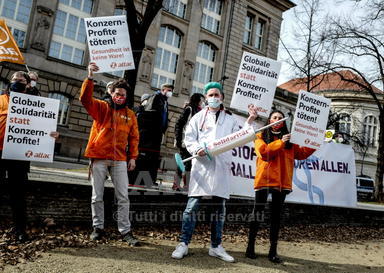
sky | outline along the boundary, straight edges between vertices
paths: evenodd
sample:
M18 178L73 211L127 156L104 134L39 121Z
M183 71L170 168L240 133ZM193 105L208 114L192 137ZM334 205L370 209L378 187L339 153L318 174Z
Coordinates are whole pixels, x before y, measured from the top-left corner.
M328 12L332 15L342 16L346 15L350 15L355 10L351 1L345 0L320 0L322 5L324 15ZM283 39L284 43L288 45L293 43L292 37L293 29L295 21L294 9L301 8L300 7L300 0L290 0L297 5L295 8L287 11L283 13L283 20L281 30L281 39ZM285 62L283 60L287 58L287 54L284 48L280 45L279 49L278 60L282 61L282 65L281 70L278 81L278 85L286 82L293 78L293 71L290 70L290 66Z

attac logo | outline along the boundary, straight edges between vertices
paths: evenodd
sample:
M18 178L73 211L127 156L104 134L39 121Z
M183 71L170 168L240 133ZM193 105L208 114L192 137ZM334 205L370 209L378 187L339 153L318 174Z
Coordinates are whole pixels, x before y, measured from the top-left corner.
M112 62L110 65L111 68L113 69L117 67L117 66L116 62Z
M0 45L7 43L9 40L9 36L7 32L4 28L0 26Z
M29 158L33 156L33 152L30 150L28 150L25 154L26 157Z
M310 142L310 139L305 139L304 143L307 144L311 143Z

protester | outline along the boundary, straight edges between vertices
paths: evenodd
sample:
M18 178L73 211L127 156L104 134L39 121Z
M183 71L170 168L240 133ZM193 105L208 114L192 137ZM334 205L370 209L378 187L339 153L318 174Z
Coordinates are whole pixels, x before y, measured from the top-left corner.
M26 94L38 96L40 96L40 93L38 89L37 88L38 77L38 73L34 71L29 71L28 74L31 80L27 87L27 89Z
M28 237L26 233L26 185L27 185L30 162L28 161L1 159L3 149L6 125L10 95L10 92L26 93L28 84L30 84L31 80L28 74L22 71L17 71L12 75L11 80L4 94L0 96L0 183L7 188L10 196L10 201L13 217L13 221L15 226L14 233L18 242L24 242L28 240ZM51 131L50 136L57 138L59 133Z
M257 233L259 226L259 222L263 221L263 213L268 194L272 194L271 215L270 240L270 248L268 258L272 263L281 263L282 261L277 254L277 249L278 235L280 227L280 216L282 208L286 195L292 191L292 177L293 173L294 159L304 160L316 150L309 148L301 147L295 144L289 142L291 136L284 121L273 126L258 134L255 141L255 150L257 155L256 172L254 185L255 195L254 208L250 223L250 228L246 256L252 259L256 258L254 247ZM281 111L275 110L270 114L266 124L275 122L284 118L284 114Z
M225 110L222 103L224 95L221 84L216 82L211 82L205 85L205 95L208 106L193 116L187 126L184 141L186 148L190 153L200 155L192 163L191 175L188 193L188 201L183 215L181 241L172 254L172 258L180 259L188 254L188 248L194 229L196 221L196 214L202 199L208 199L209 206L212 208L211 223L211 246L209 250L209 255L216 257L228 262L234 262L234 258L227 254L221 243L225 216L225 203L229 196L231 150L216 156L210 160L205 155L204 143L206 143L233 133L239 129L239 125L230 112ZM257 116L255 108L251 107L249 110L249 117L245 126L249 126Z
M134 112L128 109L126 100L128 92L132 92L129 86L125 80L116 81L112 86L111 98L106 100L93 99L94 82L93 84L93 73L99 70L96 64L91 62L88 67L88 76L83 83L80 96L80 101L94 120L85 154L85 156L91 159L90 169L91 173L92 191L92 202L91 202L93 225L93 231L90 237L93 240L100 240L105 236L104 225L104 205L103 198L105 178L109 168L115 191L115 196L117 200L118 212L117 219L118 225L118 229L122 236L122 240L126 242L130 245L135 246L139 244L138 240L132 235L129 214L128 180L127 171L135 169L135 162L138 155L138 148L139 136L136 118ZM127 156L126 148L128 144L129 149Z
M112 81L111 81L107 83L106 86L105 94L103 95L101 99L104 100L109 100L111 98L112 86L114 82Z
M184 142L183 144L186 126L191 118L193 116L202 109L205 105L205 100L203 95L199 93L195 93L191 96L189 101L184 108L183 112L180 116L175 125L175 144L177 148L179 148L182 159L186 159L192 155L186 150ZM185 167L186 173L183 173L179 170L177 170L173 187L174 190L180 190L180 181L183 180L184 189L187 189L188 179L189 173L191 169L191 161L185 162Z
M144 171L150 172L149 173L151 181L149 182L151 186L159 186L156 182L157 178L157 173L160 163L160 149L163 137L168 127L168 98L172 96L173 85L169 84L163 84L160 90L142 101L143 106L142 111L136 113L138 121L140 134L139 151L139 156L137 162L137 166L136 170L130 173L129 176L132 183L141 183L137 180L140 173Z

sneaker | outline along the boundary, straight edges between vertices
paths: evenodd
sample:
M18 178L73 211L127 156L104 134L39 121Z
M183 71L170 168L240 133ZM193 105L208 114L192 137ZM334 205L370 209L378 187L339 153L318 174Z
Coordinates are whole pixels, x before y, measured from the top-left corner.
M96 228L94 228L93 231L90 236L90 239L94 241L99 240L100 240L105 236L105 232L104 229Z
M215 248L211 247L210 247L209 251L209 255L215 257L216 257L224 261L229 262L234 262L234 258L228 254L222 246L223 245L219 245L219 246Z
M129 246L139 246L140 244L139 240L133 236L132 232L131 231L122 236L122 240L128 243Z
M186 245L183 241L176 246L176 248L173 252L171 257L175 259L181 259L188 254L188 245Z

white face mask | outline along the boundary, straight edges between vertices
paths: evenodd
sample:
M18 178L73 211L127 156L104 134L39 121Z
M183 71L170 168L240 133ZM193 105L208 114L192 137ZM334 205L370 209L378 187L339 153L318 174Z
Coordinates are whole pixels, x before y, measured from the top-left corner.
M37 83L36 81L32 80L30 83L31 87L35 87Z
M168 91L166 94L166 95L168 98L172 97L173 93L172 91Z
M209 97L207 100L208 104L209 107L214 108L218 108L221 104L221 100L218 98L213 97Z
M339 144L340 143L341 143L345 140L341 137L337 139Z

